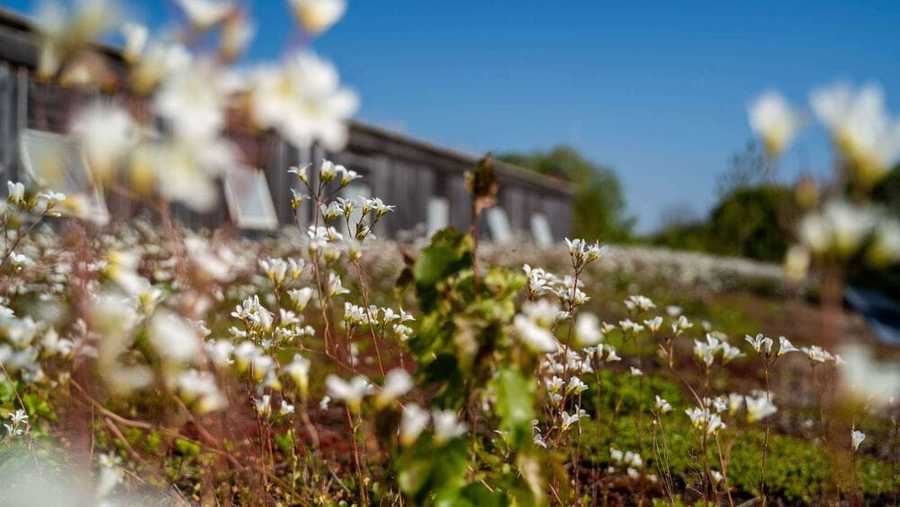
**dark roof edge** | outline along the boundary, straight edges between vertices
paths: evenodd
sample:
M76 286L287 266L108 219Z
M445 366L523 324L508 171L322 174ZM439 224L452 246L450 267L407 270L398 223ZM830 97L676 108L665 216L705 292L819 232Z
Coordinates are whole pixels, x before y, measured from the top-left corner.
M400 132L354 119L350 121L350 128L364 131L369 134L377 136L416 148L446 158L453 159L467 166L474 166L481 157L468 153L432 143ZM520 180L536 185L550 188L555 191L571 195L575 192L569 182L534 172L522 167L495 159L495 169L502 176Z

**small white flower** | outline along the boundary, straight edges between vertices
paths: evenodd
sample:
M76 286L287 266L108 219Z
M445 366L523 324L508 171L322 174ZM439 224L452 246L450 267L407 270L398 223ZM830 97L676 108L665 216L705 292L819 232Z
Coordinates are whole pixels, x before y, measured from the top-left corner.
M760 333L753 337L746 335L745 339L757 353L768 355L772 353L772 347L774 343L772 339L767 337Z
M769 154L774 157L782 153L786 146L791 142L802 123L800 115L794 112L781 95L774 91L770 91L762 94L753 101L749 107L749 119L751 127L762 139Z
M663 319L660 315L656 317L648 320L644 320L644 324L652 333L656 333L661 327L663 323Z
M865 439L867 435L863 432L852 428L851 435L851 442L853 450L857 451L861 444Z
M268 417L271 413L271 399L270 395L266 394L261 397L261 398L254 400L254 403L257 414L263 417Z
M293 414L295 411L295 406L289 403L285 400L283 400L279 411L280 415L285 416Z
M670 403L666 400L662 398L658 395L654 398L656 399L655 404L656 408L662 413L667 413L672 411L672 407Z
M815 345L807 347L804 347L800 350L807 355L811 362L823 363L834 360L831 354L820 347Z
M630 372L632 376L643 376L643 371L638 368L631 366L630 368Z
M777 412L777 408L774 403L772 403L769 396L762 395L764 396L752 397L746 397L747 416L748 422L755 422L763 419Z
M785 337L780 335L779 340L779 349L777 353L778 357L785 355L786 353L800 351Z
M207 29L220 22L230 13L233 8L233 3L229 0L176 0L192 23L199 28L203 29Z
M125 40L123 51L123 57L129 62L135 62L139 60L147 42L149 33L147 27L143 25L135 23L128 22L123 24L120 30Z
M309 373L311 366L311 361L305 358L299 354L295 354L291 363L288 364L285 368L285 372L291 377L295 384L300 390L302 396L306 396L308 392L309 378Z
M183 363L192 361L197 357L200 347L199 337L191 324L184 318L172 312L165 310L160 310L150 320L147 331L149 340L154 349L166 360Z
M376 397L376 405L382 407L390 403L396 399L406 394L413 386L413 382L411 376L403 369L397 368L391 370L386 374L383 387Z
M343 16L346 9L346 0L290 0L292 5L299 20L305 29L314 34L322 32L326 30L334 24Z
M8 194L7 199L14 204L21 204L24 200L25 190L25 186L21 182L17 182L7 181L8 190Z
M328 394L334 399L345 402L353 411L359 411L361 401L371 390L371 385L366 377L359 375L355 376L348 383L335 375L329 375L326 379L325 383Z
M408 446L415 442L426 427L430 419L429 412L414 403L410 403L405 406L402 413L400 429L400 438L401 442L404 446Z
M467 425L463 422L459 421L455 412L451 410L434 409L432 412L432 417L435 433L435 439L438 443L442 443L454 438L460 437L467 432Z
M857 177L866 185L876 183L900 158L900 122L889 117L885 109L882 88L875 84L869 84L856 91L848 85L839 83L824 89L815 91L810 98L815 113L830 131L835 143L845 157L852 165Z
M540 326L522 314L514 316L513 325L519 337L528 348L537 353L546 353L558 351L558 344L550 331Z

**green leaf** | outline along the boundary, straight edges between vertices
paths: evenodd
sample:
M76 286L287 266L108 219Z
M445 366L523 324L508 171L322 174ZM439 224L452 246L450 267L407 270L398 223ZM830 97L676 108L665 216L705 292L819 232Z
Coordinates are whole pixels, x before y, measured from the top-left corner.
M509 444L515 449L521 449L530 442L531 434L531 421L535 418L534 405L534 380L524 376L517 367L509 366L502 369L497 373L493 382L493 387L497 402L497 408L501 418L503 431Z
M428 313L434 309L437 299L437 284L442 280L462 270L470 268L472 264L473 243L470 236L459 232L452 228L448 228L437 232L433 237L430 245L424 249L415 264L413 272L420 304L424 312Z

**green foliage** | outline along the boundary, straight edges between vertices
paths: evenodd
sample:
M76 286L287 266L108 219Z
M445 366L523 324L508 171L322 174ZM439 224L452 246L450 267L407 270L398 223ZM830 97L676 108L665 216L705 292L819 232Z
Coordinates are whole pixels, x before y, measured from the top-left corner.
M436 393L431 404L471 414L480 404L478 398L490 392L496 408L496 415L489 413L480 416L498 420L505 443L501 452L517 466L493 462L497 452L478 452L485 445L495 445L490 440L484 441L473 433L469 438L440 442L432 436L422 436L411 446L402 450L396 462L399 487L415 504L454 505L531 505L535 504L540 479L531 436L531 420L535 418L535 375L537 360L514 345L508 329L516 308L515 301L525 282L524 274L493 266L476 278L474 263L474 242L472 237L449 228L434 234L431 244L424 250L412 269L419 305L423 312L417 331L407 344L419 367L420 384ZM478 471L478 482L467 476L467 470ZM470 445L476 452L469 453Z
M630 238L635 219L625 216L626 204L620 181L614 170L597 164L587 159L573 148L566 146L559 146L547 152L521 153L509 153L498 156L502 160L542 174L567 180L573 184L575 191L573 218L574 235L587 240L624 241Z
M522 448L531 438L531 421L536 417L533 405L535 386L533 379L524 375L514 365L499 370L492 383L493 391L496 398L497 409L502 421L501 428L513 448Z
M791 191L787 188L779 185L765 184L752 187L740 187L723 197L713 209L706 221L673 224L656 233L650 240L653 244L681 250L694 250L729 256L740 256L766 261L781 262L788 246L788 237L783 228L797 212Z
M790 217L796 214L792 192L783 186L771 185L762 185L751 188L740 188L725 197L713 210L710 216L710 230L713 253L742 256L765 261L781 261L788 247L788 239L781 224L789 223Z

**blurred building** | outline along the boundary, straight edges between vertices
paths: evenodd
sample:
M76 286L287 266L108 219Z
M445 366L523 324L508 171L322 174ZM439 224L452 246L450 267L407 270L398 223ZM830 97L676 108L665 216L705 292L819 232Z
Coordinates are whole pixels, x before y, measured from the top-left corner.
M319 162L324 156L365 176L343 191L348 196L376 196L397 207L396 212L387 216L375 231L383 237L422 236L448 225L466 230L470 222L470 199L465 187L464 172L476 163L476 157L354 120L350 125L350 137L344 152L326 153L319 149L299 150L273 134L252 132L239 125L229 125L228 132L247 159L246 175L237 174L231 184L224 182L219 206L210 213L197 214L175 205L175 215L188 226L216 227L229 224L240 228L269 230L298 221L303 225L313 215L308 203L297 213L290 207L291 187L301 191L295 177L286 172L290 166ZM78 149L65 134L72 114L102 93L39 82L34 76L38 50L30 22L22 16L0 9L0 170L6 179L27 181L29 151L46 150L49 145L66 145L76 160ZM485 235L499 242L526 236L542 245L570 234L573 191L567 183L497 161L495 165L500 185L498 204L483 215ZM127 218L141 212L140 205L106 189L100 200L114 218ZM125 67L116 49L101 46L96 49L113 73L122 73ZM265 178L251 171L260 169ZM143 107L131 100L132 107Z

